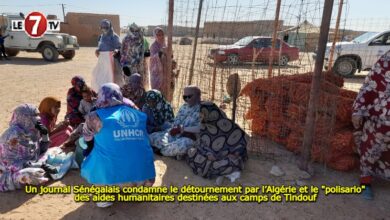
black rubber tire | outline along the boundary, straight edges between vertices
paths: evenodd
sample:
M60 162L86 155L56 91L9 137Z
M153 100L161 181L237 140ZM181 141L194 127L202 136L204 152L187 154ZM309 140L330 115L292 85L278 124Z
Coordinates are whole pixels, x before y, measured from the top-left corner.
M54 62L58 60L59 53L56 48L50 45L44 45L43 47L42 45L41 52L42 56L45 60L50 62Z
M349 77L353 76L356 72L357 70L357 62L353 59L349 57L343 57L338 59L337 59L333 67L333 71L339 75L345 77Z
M279 64L280 66L284 66L288 65L289 59L287 55L281 55L279 59Z
M64 58L70 60L74 58L75 54L75 50L70 50L63 52L62 55Z
M228 54L227 63L230 65L238 65L239 63L239 58L237 54L230 54L229 56Z
M5 48L5 53L6 51L7 56L11 57L15 57L20 51L19 49L7 48Z

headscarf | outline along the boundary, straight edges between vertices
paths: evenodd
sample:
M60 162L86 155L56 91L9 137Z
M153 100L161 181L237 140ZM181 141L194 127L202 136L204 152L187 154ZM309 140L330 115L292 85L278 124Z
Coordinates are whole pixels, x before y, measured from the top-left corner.
M40 136L38 131L35 127L36 122L39 120L39 111L34 105L30 104L22 104L15 108L13 113L12 118L9 124L9 128L1 135L0 140L0 156L5 156L9 159L15 159L14 163L21 163L17 161L18 159L22 160L22 164L26 160L35 159L35 158L39 152L39 140Z
M130 75L128 83L121 88L122 95L127 98L134 102L137 107L141 109L142 109L143 106L145 102L145 97L146 93L144 88L143 85L142 76L137 73Z
M32 132L31 134L33 135L35 140L37 139L38 135L37 131L35 128L35 124L39 119L39 112L37 108L34 105L30 104L22 104L15 108L11 120L9 124L10 127L16 127L20 129L21 129L27 133Z
M145 49L144 47L144 43L143 30L138 26L134 23L129 26L129 29L126 36L123 40L122 42L121 53L121 63L123 66L128 65L130 66L130 69L135 68L136 65L143 64L144 54ZM134 73L133 71L132 69L132 73Z
M42 113L46 114L50 116L54 117L57 115L52 115L52 111L51 111L53 107L60 107L61 105L61 101L58 99L54 97L45 97L41 102L38 109L39 109L39 112Z
M139 43L143 43L143 32L142 28L140 28L137 24L133 23L129 26L129 29L127 35L128 36L135 41Z
M153 35L156 40L157 40L157 35L159 31L160 33L160 31L164 33L165 34L164 30L160 27L156 27L153 31Z
M38 180L38 182L43 182L48 180L43 178L42 180L44 171L40 170L42 175L35 175L31 173L31 168L23 169L25 163L28 161L37 159L41 151L39 140L40 135L37 129L35 129L35 124L39 119L38 110L33 104L22 104L15 108L8 129L4 131L0 138L0 191L7 191L16 189L21 187L21 183L33 183L33 181Z
M174 116L172 108L169 102L167 102L159 90L151 90L146 93L146 95L145 102L146 100L145 106L152 110L154 118L154 120L158 125L162 125L164 122L168 121L172 121L174 118ZM153 100L156 102L156 106L153 108L148 105L148 101Z
M84 81L83 77L79 76L75 76L71 79L71 83L73 87L76 87L76 85L79 89L81 94L81 91L85 85L85 79Z
M119 36L115 33L111 23L112 22L107 19L103 19L100 23L100 28L104 27L108 27L108 32L106 33L102 33L100 36L98 44L98 50L101 51L113 51L117 49L120 49L121 45L120 41Z
M100 23L100 28L107 28L108 30L108 32L106 33L103 32L103 35L108 36L110 36L114 34L113 28L110 20L106 19L103 19Z
M191 106L193 106L197 104L200 104L201 100L201 91L198 86L191 85L184 88L184 90L187 90L192 96L189 100L185 101Z
M123 104L123 96L118 85L114 83L105 83L107 84L103 84L98 93L98 97L96 103L96 107L99 108L105 108Z
M129 77L129 84L132 90L134 91L138 89L143 88L143 80L141 75L137 73L133 74Z

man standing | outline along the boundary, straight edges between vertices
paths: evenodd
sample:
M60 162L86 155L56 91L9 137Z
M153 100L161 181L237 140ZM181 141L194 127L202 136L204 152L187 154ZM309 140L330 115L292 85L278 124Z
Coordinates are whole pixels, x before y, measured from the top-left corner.
M3 36L1 32L0 34L0 60L1 60L4 58L2 57L3 55L6 60L10 60L9 59L6 54L5 51L4 43L4 39L8 37L10 35Z

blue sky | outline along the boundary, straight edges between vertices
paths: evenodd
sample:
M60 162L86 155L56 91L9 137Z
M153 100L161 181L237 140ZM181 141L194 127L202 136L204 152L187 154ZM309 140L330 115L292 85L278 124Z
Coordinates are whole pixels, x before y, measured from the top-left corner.
M26 14L31 11L37 10L47 14L56 14L62 21L62 12L61 3L65 4L65 12L81 12L100 13L119 14L121 19L121 27L133 22L143 26L159 24L165 23L167 16L167 4L168 0L114 0L108 1L97 0L93 1L89 0L65 0L61 1L53 0L0 0L0 12L16 12L21 11ZM212 14L215 20L238 18L244 20L256 20L264 18L272 18L274 15L275 0L205 0L204 6L204 15L203 19L211 20ZM346 26L352 26L358 28L362 26L367 26L365 29L374 27L380 29L385 28L389 28L388 23L390 23L389 14L390 0L343 0L348 3L344 9L343 17L347 16ZM178 23L189 26L194 26L196 18L196 8L199 0L175 0L178 12L175 18ZM298 22L298 15L297 11L302 0L282 0L283 7L281 13L286 21L295 24ZM307 13L307 18L311 18L316 24L320 19L320 10L315 11L314 7L322 7L322 3L318 4L319 0L303 0L304 3L303 10L312 10L313 14ZM300 12L301 20L305 16ZM339 0L334 0L336 7ZM317 6L307 4L309 1ZM207 13L205 8L209 8ZM226 7L226 11L221 9ZM253 5L252 9L249 8Z

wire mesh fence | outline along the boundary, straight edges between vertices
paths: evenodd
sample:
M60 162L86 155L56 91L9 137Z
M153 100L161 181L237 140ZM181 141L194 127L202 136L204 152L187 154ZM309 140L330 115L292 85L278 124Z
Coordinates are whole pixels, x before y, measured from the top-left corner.
M290 0L282 1L279 18L275 20L276 1L262 0L249 0L245 1L229 0L220 1L212 0L202 1L198 43L193 57L196 24L200 1L188 0L175 1L174 15L173 52L180 73L176 81L175 93L173 103L176 108L182 104L181 93L184 87L189 84L192 70L193 73L192 83L202 88L202 99L215 101L232 118L235 113L236 121L251 137L249 151L255 154L269 155L271 157L280 156L278 148L283 147L298 154L302 143L303 135L318 41L324 1L312 0ZM389 29L389 22L383 19L348 19L349 1L344 1L340 8L342 12L339 17L339 31L335 30L339 6L339 2L335 1L333 10L324 63L328 70L330 47L333 40L346 42L335 44L333 65L333 71L323 73L319 101L319 106L316 112L316 123L314 141L311 152L313 160L323 162L335 169L346 170L356 167L358 162L355 153L350 120L353 102L369 67L380 57L380 50L371 51L368 45L364 48L353 39L364 33ZM237 107L233 110L234 97L229 94L228 89L234 81L228 79L234 74L238 74L241 93L237 100ZM277 35L272 63L272 72L269 68L270 59L272 52L272 36L275 26ZM356 54L345 56L341 50L354 50ZM343 49L344 44L348 44L350 49ZM382 43L387 44L382 35Z

